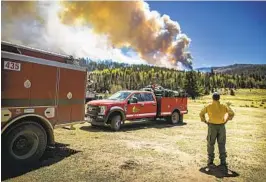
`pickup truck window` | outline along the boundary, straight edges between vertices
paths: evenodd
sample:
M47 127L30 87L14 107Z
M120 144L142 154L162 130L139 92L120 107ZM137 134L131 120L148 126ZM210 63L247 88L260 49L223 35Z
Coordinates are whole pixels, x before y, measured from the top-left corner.
M152 94L150 93L142 93L142 97L144 98L144 101L154 101L154 98Z
M118 92L109 97L108 100L124 100L129 96L131 92L123 91L119 91L121 92Z
M141 95L140 93L136 93L131 96L132 97L136 97L138 100L138 102L143 102L144 100Z

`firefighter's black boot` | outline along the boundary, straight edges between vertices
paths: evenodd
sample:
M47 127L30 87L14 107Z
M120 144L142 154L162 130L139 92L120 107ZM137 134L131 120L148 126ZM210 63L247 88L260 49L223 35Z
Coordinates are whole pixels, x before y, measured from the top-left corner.
M210 170L214 169L215 165L214 166L213 160L210 160L209 158L207 165L206 170L205 168L206 172L209 172Z
M208 161L207 167L210 168L214 168L215 166L213 162L214 161Z
M221 160L221 162L219 166L219 167L221 170L223 172L227 174L228 174L228 168L227 164L225 160Z

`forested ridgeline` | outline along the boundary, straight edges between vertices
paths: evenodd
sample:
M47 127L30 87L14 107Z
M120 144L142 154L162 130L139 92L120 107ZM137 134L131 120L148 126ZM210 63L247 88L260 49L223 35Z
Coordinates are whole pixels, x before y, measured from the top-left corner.
M232 64L234 65L230 65L221 67L213 67L214 72L219 73L237 74L247 74L256 73L258 75L266 75L266 64Z
M172 69L165 68L146 65L131 65L123 63L119 63L110 61L103 61L97 62L85 60L80 60L80 66L86 66L90 72L89 79L94 81L95 89L98 92L104 92L107 90L112 93L122 89L136 90L144 87L152 83L155 83L169 89L176 90L183 87L190 95L202 95L207 94L221 88L228 89L235 88L233 89L244 88L266 88L266 75L261 72L257 72L253 71L248 73L244 70L245 74L238 71L239 74L215 73L213 70L209 73L202 73L198 71L179 71Z

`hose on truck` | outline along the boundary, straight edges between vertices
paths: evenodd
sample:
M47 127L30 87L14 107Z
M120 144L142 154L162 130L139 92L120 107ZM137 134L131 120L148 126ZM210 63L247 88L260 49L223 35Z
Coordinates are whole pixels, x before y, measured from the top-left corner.
M172 90L164 88L161 86L156 85L154 88L152 85L149 85L145 87L140 90L155 92L154 93L156 97L183 97L187 96L187 93L182 89L180 89L177 91Z

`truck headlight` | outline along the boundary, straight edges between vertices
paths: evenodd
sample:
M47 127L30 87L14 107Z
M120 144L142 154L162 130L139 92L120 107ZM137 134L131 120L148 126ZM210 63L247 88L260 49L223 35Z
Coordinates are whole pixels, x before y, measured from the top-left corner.
M107 106L99 106L100 110L99 114L101 115L105 115L106 107Z

